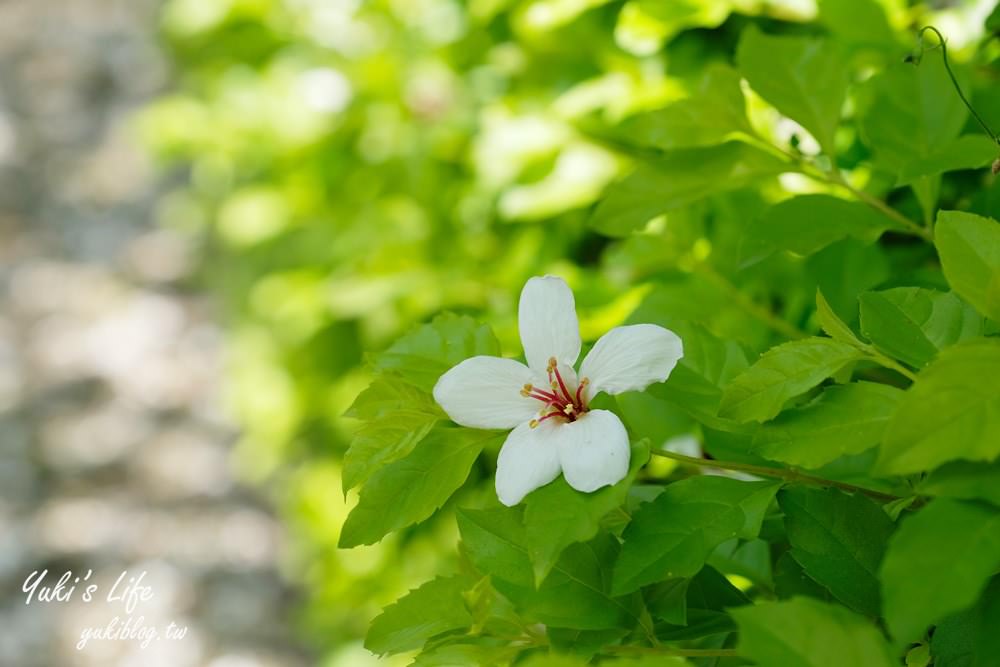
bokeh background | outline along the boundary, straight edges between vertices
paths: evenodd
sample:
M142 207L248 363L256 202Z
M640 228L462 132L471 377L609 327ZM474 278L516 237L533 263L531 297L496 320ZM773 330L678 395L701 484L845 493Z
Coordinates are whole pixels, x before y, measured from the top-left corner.
M690 95L709 64L729 61L740 31L751 21L788 30L827 30L895 59L912 47L909 25L932 22L948 35L954 54L979 40L995 1L870 1L877 21L859 21L837 1L770 0L1 0L0 5L0 640L0 666L107 665L246 667L313 665L356 667L378 663L359 644L369 621L381 607L447 567L456 538L453 522L433 520L372 547L337 550L338 532L355 496L341 492L341 463L355 425L342 415L369 378L364 357L443 309L488 316L508 353L517 353L515 306L520 285L531 275L557 271L576 289L585 340L622 321L648 293L634 286L669 260L679 287L657 293L678 308L711 310L717 332L760 343L768 333L727 308L716 287L685 284L685 267L641 244L607 238L587 228L588 209L605 186L629 166L614 137L597 129ZM124 567L149 570L157 593L151 615L189 625L188 639L144 652L124 641L73 650L78 629L108 615L85 605L24 604L20 586L28 572L47 567L116 576ZM751 97L751 118L779 141L804 134ZM763 205L732 197L732 211Z

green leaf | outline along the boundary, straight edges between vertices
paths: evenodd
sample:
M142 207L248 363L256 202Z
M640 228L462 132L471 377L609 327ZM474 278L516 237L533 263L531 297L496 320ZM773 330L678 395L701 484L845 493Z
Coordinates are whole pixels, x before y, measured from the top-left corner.
M723 341L697 325L674 325L673 329L684 340L684 355L666 382L654 385L646 390L649 394L678 406L703 423L717 427L725 427L716 417L722 397L722 387L745 370L748 366L745 352L739 344L730 340Z
M848 73L835 45L825 40L811 38L765 35L752 26L743 31L737 50L738 67L754 89L784 115L798 122L815 137L828 155L835 155L834 135L837 128L848 85Z
M1000 322L1000 224L991 219L960 211L940 211L935 228L935 242L946 278L953 289L980 312L995 321Z
M919 485L916 490L919 494L969 500L985 500L1000 507L1000 460L986 464L978 462L955 461L946 464L930 473Z
M959 135L967 117L967 111L955 90L938 54L934 52L926 54L918 66L899 62L867 81L864 99L859 114L862 137L873 150L878 162L897 174L901 174L908 169L920 170L918 165L945 151Z
M725 387L720 406L719 416L735 419L740 422L769 420L779 413L788 400L809 390L850 363L859 360L863 355L853 346L828 338L812 337L781 344L766 352L750 368L734 379Z
M854 333L852 329L837 315L823 295L821 290L817 288L816 295L817 317L823 331L832 338L839 341L853 346L857 348L865 348L866 346Z
M861 330L880 350L904 362L919 368L930 362L942 348L964 340L983 335L983 318L954 294L916 287L901 287L877 292L865 292L859 296Z
M885 618L894 637L901 642L918 639L928 627L953 612L966 608L974 602L1000 565L1000 508L945 499L936 499L921 510L904 520L890 542L881 567L882 594Z
M632 445L629 474L615 485L603 488L591 493L582 493L571 488L562 477L528 495L525 499L524 521L526 542L531 559L536 585L543 580L557 561L565 548L573 543L589 541L597 535L603 517L623 504L638 471L649 459L648 442L643 441Z
M607 189L592 216L590 225L604 235L621 237L641 228L651 219L670 210L689 205L717 193L741 188L789 170L787 163L769 153L740 142L730 142L719 145L671 151L655 161L643 162L630 174Z
M817 583L807 575L801 565L794 559L789 551L785 551L777 559L774 569L774 586L775 592L779 599L787 599L798 596L804 596L828 602L833 600L832 596L827 589Z
M1000 624L1000 577L995 576L991 580L977 603L969 609L951 616L941 621L935 628L931 641L931 651L934 658L934 667L997 667L1000 663L1000 635L996 632Z
M867 382L855 382L850 384L829 386L812 402L802 407L789 409L757 430L752 441L753 452L767 459L812 469L818 468L848 454L857 454L878 444L904 392L892 386Z
M879 285L889 279L891 270L888 256L880 244L866 244L855 239L848 238L830 245L808 258L806 264L807 272L814 280L833 311L848 325L852 325L858 321L858 295Z
M427 435L443 414L433 401L431 395L393 376L384 376L375 379L357 398L345 416L367 420L356 432L344 459L342 480L344 492L365 481L379 468L410 453L415 445Z
M431 391L438 378L451 367L468 358L479 355L499 356L500 352L499 343L489 326L477 324L471 317L449 314L444 314L437 317L429 324L421 325L398 340L375 359L375 368L381 372L390 371L399 374L408 382L425 391Z
M878 617L880 610L879 585L877 573L887 540L895 525L879 505L860 494L850 495L836 489L808 489L800 487L790 487L778 492L778 503L785 515L785 524L792 555L810 577L830 591L835 598L853 609L871 617Z
M980 134L962 136L941 148L924 157L917 158L906 164L899 176L899 184L909 184L923 178L951 171L980 168L987 166L998 156L998 146L987 136Z
M439 426L432 429L428 435L418 443L410 454L383 467L374 473L362 489L359 502L350 513L342 529L339 545L343 548L375 543L387 534L428 518L465 482L472 465L486 445L503 437L495 432Z
M795 598L781 602L768 602L731 610L740 631L739 654L760 664L772 667L843 667L850 665L869 667L895 667L898 662L876 627L861 617L841 607L806 598Z
M493 638L465 638L460 642L449 643L427 648L416 656L410 667L461 667L467 665L505 665L515 658L522 650L520 646L501 645Z
M750 600L723 575L713 567L706 565L692 578L673 579L648 587L644 592L647 608L653 617L673 626L689 626L689 614L691 626L702 622L707 627L716 627L711 621L725 615L724 609L750 604ZM659 626L657 634L662 634L663 626Z
M723 477L699 476L673 483L651 502L640 506L623 534L622 552L614 568L612 591L620 594L629 592L647 584L667 579L692 576L700 570L715 547L728 539L739 536L749 540L757 535L765 511L779 485L771 482L743 482Z
M541 585L536 589L520 508L496 508L485 510L459 509L457 515L463 550L482 573L490 575L497 590L511 601L526 617L552 626L588 630L599 630L637 624L637 619L627 599L613 597L609 590L609 578L605 569L618 554L618 543L608 535L602 535L588 543L570 545Z
M469 627L473 620L466 608L462 594L471 584L468 578L460 576L444 577L440 577L427 582L384 609L382 613L371 622L365 641L365 648L377 654L393 654L422 647L429 638L442 633Z
M636 115L625 122L619 133L631 143L667 150L719 144L731 139L735 133L753 133L746 116L745 101L740 85L740 75L729 67L717 64L709 66L706 73L689 98L678 101L665 108Z
M810 255L839 240L850 237L871 243L876 240L885 230L899 228L896 223L878 211L862 203L842 199L824 194L804 194L777 203L766 210L763 216L752 221L745 229L741 255L747 261L760 259L777 250L786 250L802 255Z
M821 0L818 4L820 22L824 24L839 38L849 43L860 46L890 49L896 46L895 38L886 16L884 8L878 3L870 0Z
M887 428L877 467L882 474L905 474L930 470L950 460L990 461L1000 455L1000 339L982 338L965 342L946 349L919 375L917 380L906 392Z

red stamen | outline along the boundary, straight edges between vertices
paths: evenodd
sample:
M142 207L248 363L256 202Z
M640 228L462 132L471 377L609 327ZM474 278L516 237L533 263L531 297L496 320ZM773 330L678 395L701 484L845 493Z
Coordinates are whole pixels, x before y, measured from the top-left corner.
M582 401L581 393L584 388L589 382L589 378L583 378L580 382L577 388L575 396L575 404L582 409L584 405Z
M563 413L559 411L552 411L537 419L531 421L532 428L537 427L537 425L546 420L553 417L562 416L564 417Z
M572 395L567 388L559 372L556 359L552 357L549 362L549 367L554 374L566 400L572 404L573 400Z

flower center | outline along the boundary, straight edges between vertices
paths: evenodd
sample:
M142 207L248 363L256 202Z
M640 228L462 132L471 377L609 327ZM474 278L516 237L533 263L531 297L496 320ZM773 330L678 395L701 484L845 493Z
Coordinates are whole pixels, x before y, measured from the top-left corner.
M538 419L531 420L530 427L535 428L542 422L551 418L559 418L569 422L575 421L588 411L584 389L589 382L588 378L582 378L573 393L569 388L559 372L557 359L553 357L549 359L547 370L551 391L543 390L526 383L521 390L522 396L536 399L544 404Z

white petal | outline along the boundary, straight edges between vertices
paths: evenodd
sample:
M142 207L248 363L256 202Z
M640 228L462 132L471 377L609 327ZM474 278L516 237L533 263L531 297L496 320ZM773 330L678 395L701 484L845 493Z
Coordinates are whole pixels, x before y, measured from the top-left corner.
M587 391L588 400L601 391L611 394L644 389L651 384L666 380L677 363L683 356L682 340L674 333L660 326L649 324L639 324L614 328L599 339L581 364L580 376L589 380Z
M630 456L628 437L624 425L615 414L605 410L592 410L577 421L558 425L555 429L560 464L567 482L575 489L584 492L591 492L605 486L615 484L627 475Z
M518 317L520 336L528 365L537 372L545 373L549 359L555 356L559 362L569 366L575 365L581 348L581 343L573 293L563 279L553 276L529 278L521 293Z
M434 398L452 420L463 426L486 429L512 428L533 418L542 406L539 401L521 396L520 392L524 384L532 382L536 375L528 367L515 360L486 356L478 356L464 360L441 376L433 390Z
M498 497L504 505L513 506L520 502L528 493L554 480L560 472L559 459L554 434L561 426L546 421L533 428L526 423L520 425L509 434L501 449L498 459L496 478L496 489Z

